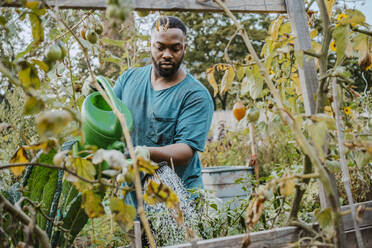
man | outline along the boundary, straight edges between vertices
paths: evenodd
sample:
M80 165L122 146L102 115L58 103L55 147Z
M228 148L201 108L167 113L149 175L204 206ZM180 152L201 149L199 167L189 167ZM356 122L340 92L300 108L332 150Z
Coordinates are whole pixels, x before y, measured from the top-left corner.
M115 94L127 105L132 114L134 126L131 136L134 145L145 151L151 160L158 162L167 161L170 165L172 160L176 173L183 181L187 189L203 187L201 175L201 163L197 151L203 151L210 126L214 108L212 100L208 91L203 85L180 67L186 51L186 26L177 18L169 16L160 18L153 23L151 34L151 46L150 50L152 64L144 67L130 69L122 74L115 83L114 90Z

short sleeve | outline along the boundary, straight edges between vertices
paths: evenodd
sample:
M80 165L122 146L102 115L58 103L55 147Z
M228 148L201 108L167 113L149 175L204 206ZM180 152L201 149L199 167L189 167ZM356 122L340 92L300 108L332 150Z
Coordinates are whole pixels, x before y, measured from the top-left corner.
M121 75L117 79L113 88L113 90L116 96L120 99L122 99L122 95L123 89L126 79L127 81L128 70Z
M203 151L210 127L213 113L214 109L212 100L208 92L199 90L201 91L195 91L190 93L185 99L177 121L176 130L176 134L174 138L174 143L183 143L187 144L195 150L202 152Z

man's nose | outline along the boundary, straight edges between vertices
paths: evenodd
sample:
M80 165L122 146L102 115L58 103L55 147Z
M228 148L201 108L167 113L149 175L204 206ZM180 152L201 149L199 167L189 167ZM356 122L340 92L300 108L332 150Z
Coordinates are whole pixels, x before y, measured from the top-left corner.
M172 58L172 54L170 53L169 49L165 49L163 53L163 56L162 57L166 59L168 59Z

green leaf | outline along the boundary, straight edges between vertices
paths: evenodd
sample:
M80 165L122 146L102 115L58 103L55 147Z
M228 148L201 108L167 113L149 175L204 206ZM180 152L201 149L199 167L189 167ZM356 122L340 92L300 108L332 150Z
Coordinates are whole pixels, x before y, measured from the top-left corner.
M237 76L237 80L240 81L242 80L245 74L246 69L244 68L246 67L241 66L237 69L236 76Z
M110 56L112 57L107 57L103 58L104 63L105 62L109 62L119 65L121 64L121 59L114 56Z
M43 61L37 60L35 59L31 60L35 63L34 64L38 65L40 69L41 69L45 72L48 72L49 70L49 66Z
M328 128L326 123L324 122L318 122L308 125L308 132L311 139L315 147L322 162L326 161L325 160L324 146L326 145L327 140Z
M55 136L59 134L72 119L72 117L70 113L66 111L46 111L39 114L40 115L36 118L36 122L38 130L39 135L43 138L46 138Z
M44 102L40 99L34 96L28 96L27 94L26 98L26 102L24 108L24 114L27 115L36 114L43 110L45 107L45 106Z
M122 229L127 232L127 231L131 230L133 226L133 222L136 216L136 211L134 207L130 205L124 203L124 199L115 198L111 198L110 203L110 209L114 216L114 220L120 225Z
M32 29L32 33L35 45L36 46L41 43L44 39L44 30L42 26L41 21L38 15L30 13L29 16L31 24Z
M253 98L251 99L256 99L260 97L262 92L263 86L263 78L257 65L253 65L250 70L248 69L247 68L246 74L248 78L245 80L242 86L244 85L244 88L240 90L244 93L246 92L246 86L249 90L250 96Z
M107 45L117 46L121 48L124 46L125 42L122 40L116 40L105 38L100 40L102 41L102 42Z
M326 160L325 163L326 167L332 172L334 173L339 172L341 168L340 165L339 161L333 160Z
M5 26L6 22L7 24L7 19L3 16L0 16L0 25Z
M333 33L333 37L335 41L337 58L336 65L339 65L345 56L349 57L350 56L352 55L351 36L351 31L349 26L341 25L343 26L337 26L334 31Z
M343 24L347 24L356 25L365 23L365 19L366 19L364 15L361 11L354 9L348 9L344 11L347 16L346 18L341 18L339 21L339 23Z
M326 208L317 215L316 216L317 219L319 224L322 228L326 228L332 225L332 215L331 210L330 208Z
M241 88L241 93L240 91L241 96L243 96L248 93L250 89L249 86L249 79L248 77L244 77L242 81Z
M101 197L93 192L94 191L90 190L82 193L82 209L83 207L85 211L89 218L96 218L104 215L105 213L104 208L101 201L102 201Z

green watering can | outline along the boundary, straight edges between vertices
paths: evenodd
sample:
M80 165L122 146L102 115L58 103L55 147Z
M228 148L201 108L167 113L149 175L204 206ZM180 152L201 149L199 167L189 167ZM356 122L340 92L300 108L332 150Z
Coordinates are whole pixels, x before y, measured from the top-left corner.
M94 145L100 148L106 148L116 142L120 141L123 134L121 126L119 121L108 104L104 99L99 92L94 92L87 96L83 103L81 112L82 122L82 129L85 139L85 144ZM106 94L119 111L124 114L129 131L131 131L133 127L133 121L131 113L126 105L118 98L116 96L110 84L106 78L102 76L97 76L96 79L98 83L102 86Z

